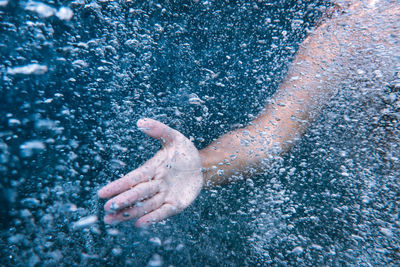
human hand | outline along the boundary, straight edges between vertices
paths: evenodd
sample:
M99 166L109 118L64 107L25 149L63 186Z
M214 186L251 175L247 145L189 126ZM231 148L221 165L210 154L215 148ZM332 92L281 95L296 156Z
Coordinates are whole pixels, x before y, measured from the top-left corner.
M201 159L198 151L191 141L179 132L171 128L160 122L150 119L142 119L137 122L137 126L146 134L161 141L163 146L155 155L141 166L123 177L105 186L98 191L99 198L112 198L106 202L104 208L107 214L104 218L105 223L116 223L136 218L135 226L139 227L146 226L164 219L180 212L191 204L200 192L203 185L203 178L201 170Z

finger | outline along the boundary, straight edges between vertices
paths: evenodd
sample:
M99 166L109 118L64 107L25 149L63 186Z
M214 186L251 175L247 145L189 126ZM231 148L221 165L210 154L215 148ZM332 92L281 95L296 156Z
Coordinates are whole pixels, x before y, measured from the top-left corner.
M151 181L138 184L134 187L129 190L122 193L106 202L104 209L107 211L113 211L113 212L132 206L136 202L150 197L154 195L160 191L161 180L151 180Z
M135 222L135 226L138 227L144 227L152 224L153 223L158 222L164 219L177 213L178 209L174 206L168 203L167 203L165 204L164 204L159 208L151 212L151 213L147 214L140 218Z
M166 143L170 143L178 138L183 135L177 131L158 121L152 119L147 118L138 120L137 125L144 133L154 138Z
M151 168L150 164L145 164L135 170L131 172L119 179L115 181L110 183L102 188L98 192L98 196L101 198L109 198L116 195L121 193L144 181L149 180L154 177L154 168Z
M109 214L105 216L104 221L106 223L116 223L140 217L158 208L163 204L165 197L165 193L158 193L151 198L146 200L142 202L137 202L134 207L128 208L120 211L115 214Z

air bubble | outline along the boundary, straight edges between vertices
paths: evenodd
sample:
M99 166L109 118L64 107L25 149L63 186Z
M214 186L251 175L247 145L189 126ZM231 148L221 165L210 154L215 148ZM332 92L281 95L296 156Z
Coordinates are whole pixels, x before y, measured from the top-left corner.
M84 217L82 218L78 221L73 224L73 229L79 229L88 227L98 222L98 217L94 215L89 215L91 216Z
M39 15L46 18L47 17L49 17L55 14L56 10L48 5L45 4L40 2L30 1L29 1L25 7L25 9L30 11L35 12Z
M151 267L158 267L163 265L163 260L161 256L157 254L154 254L148 263L148 266Z
M62 7L56 12L56 16L61 20L67 20L67 21L72 19L73 15L73 11L70 8L66 7Z
M28 75L34 74L35 75L40 75L44 74L48 71L48 67L45 65L41 65L36 63L32 63L34 64L31 64L23 66L10 68L7 69L7 73L11 75L15 75L19 74Z

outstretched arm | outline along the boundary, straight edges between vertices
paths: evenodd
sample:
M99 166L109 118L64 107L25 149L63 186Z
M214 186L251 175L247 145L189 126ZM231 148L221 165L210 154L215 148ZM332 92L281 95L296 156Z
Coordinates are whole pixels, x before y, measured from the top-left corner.
M105 205L107 223L119 222L136 218L136 226L143 226L162 220L183 210L196 198L204 184L210 185L228 182L233 175L245 175L250 171L263 168L263 162L280 153L287 151L301 135L338 88L346 75L346 69L351 63L351 55L357 47L370 44L387 45L386 49L393 49L393 44L386 41L385 36L395 36L398 43L399 19L399 7L395 4L385 8L384 12L365 9L359 0L358 5L351 6L347 15L332 19L321 26L304 41L295 58L287 76L272 99L261 114L247 127L224 135L207 147L199 152L190 141L180 133L159 122L149 119L139 121L138 126L148 135L158 139L163 143L163 147L156 155L134 171L102 188L97 194L102 198L111 198ZM373 18L378 15L384 18L385 28L381 28L373 23Z
M221 137L200 152L206 186L225 183L233 176L245 176L249 173L268 167L268 159L278 154L289 150L296 140L304 133L308 126L318 115L320 111L338 89L348 74L346 70L351 66L357 48L368 47L372 44L378 44L387 45L384 37L398 33L393 24L399 21L399 7L395 4L391 7L380 8L358 2L346 10L347 14L339 15L318 27L302 44L293 62L285 79L263 112L247 127L231 132ZM374 23L374 18L379 17L386 22L378 25ZM386 49L391 49L390 43Z
M333 20L319 27L312 35L308 36L300 48L285 79L262 113L249 126L229 133L221 137L200 152L206 185L219 184L227 182L231 176L242 176L263 166L262 162L275 155L288 150L303 133L309 124L314 119L336 89L329 80L336 77L329 77L325 71L339 54L339 46L337 38L332 32L332 27L337 28L338 20Z

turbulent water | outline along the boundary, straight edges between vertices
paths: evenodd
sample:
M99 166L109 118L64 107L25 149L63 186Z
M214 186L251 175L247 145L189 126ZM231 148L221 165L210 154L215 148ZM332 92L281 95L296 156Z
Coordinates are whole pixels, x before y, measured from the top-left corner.
M155 118L181 131L201 148L222 134L245 124L255 117L276 89L300 43L325 10L324 1L244 1L239 3L216 1L42 1L0 0L0 171L1 225L0 264L8 266L94 265L167 266L296 265L398 265L400 261L400 206L399 157L400 61L398 51L382 51L382 55L390 60L379 63L367 47L359 47L354 63L346 72L351 79L346 81L322 114L292 151L272 164L265 174L227 186L203 192L193 205L181 214L144 230L138 230L129 222L116 226L104 226L102 204L95 194L99 187L138 166L157 151L159 144L143 135L135 126L137 119L145 116Z

